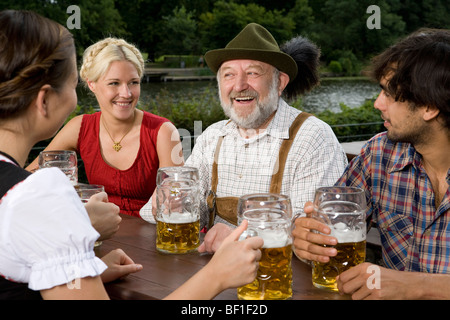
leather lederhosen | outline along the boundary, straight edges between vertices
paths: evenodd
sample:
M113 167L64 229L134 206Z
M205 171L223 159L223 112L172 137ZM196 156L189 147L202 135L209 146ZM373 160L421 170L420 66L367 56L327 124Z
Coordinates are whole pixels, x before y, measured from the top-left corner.
M217 215L226 221L234 225L237 225L237 206L239 197L216 197L218 181L218 158L221 146L224 136L220 136L218 141L214 155L212 174L211 189L207 198L207 203L209 211L209 219L208 230L213 226L216 214ZM281 189L283 174L286 160L290 149L298 131L303 123L311 114L303 112L298 115L289 128L289 138L283 141L280 147L277 162L274 167L274 171L272 175L269 191L271 193L280 193Z

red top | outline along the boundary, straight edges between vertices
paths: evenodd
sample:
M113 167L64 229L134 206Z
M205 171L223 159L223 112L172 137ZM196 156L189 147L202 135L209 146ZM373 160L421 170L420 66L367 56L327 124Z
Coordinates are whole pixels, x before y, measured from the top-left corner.
M161 125L169 120L144 111L140 134L140 147L136 158L132 166L126 170L119 170L108 165L104 160L101 153L99 141L100 112L83 116L79 135L77 148L81 158L82 158L89 183L103 185L108 196L109 201L114 203L120 207L122 213L134 216L140 217L139 211L143 205L147 203L153 192L156 186L156 176L159 165L159 161L156 148L158 131Z

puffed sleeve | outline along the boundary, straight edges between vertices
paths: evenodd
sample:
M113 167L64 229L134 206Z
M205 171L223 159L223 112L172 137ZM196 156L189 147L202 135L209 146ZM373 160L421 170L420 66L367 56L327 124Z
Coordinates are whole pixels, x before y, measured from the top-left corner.
M41 169L36 172L10 190L1 200L0 207L0 273L6 278L15 282L28 283L29 288L33 290L41 290L68 283L79 278L98 276L106 269L106 265L95 255L93 248L95 241L99 236L98 232L92 227L88 214L73 187L67 178L58 168Z

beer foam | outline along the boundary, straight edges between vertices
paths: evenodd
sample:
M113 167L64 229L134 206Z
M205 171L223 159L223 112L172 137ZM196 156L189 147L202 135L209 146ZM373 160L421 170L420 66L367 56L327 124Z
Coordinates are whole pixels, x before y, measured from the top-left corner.
M188 212L182 213L177 212L173 212L168 215L169 214L161 214L157 216L157 221L160 221L166 223L172 223L177 224L186 223L190 223L198 221L200 219L196 216L192 216L192 214Z
M331 236L336 237L339 243L361 242L362 241L366 240L366 237L365 230L358 229L354 229L352 230L347 227L345 223L340 222L335 224L331 227Z
M279 248L284 247L289 244L291 240L288 234L283 230L264 230L258 229L257 232L259 237L263 238L264 242L263 248Z

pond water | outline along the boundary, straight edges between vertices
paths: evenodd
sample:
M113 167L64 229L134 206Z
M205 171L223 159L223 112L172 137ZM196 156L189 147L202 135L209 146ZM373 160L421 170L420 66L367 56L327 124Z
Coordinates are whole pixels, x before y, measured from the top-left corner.
M303 100L302 109L306 111L315 113L328 109L334 112L340 112L339 104L343 103L350 107L358 107L363 104L365 100L374 98L380 91L379 85L367 79L361 78L323 78L320 85L316 87L302 98ZM165 89L174 96L185 97L188 95L193 96L201 94L207 90L216 93L216 81L173 81L171 82L153 82L141 84L141 101L145 103L149 99L153 99ZM86 92L85 88L78 88L78 103L83 106L88 105L97 105L94 97Z
M320 112L327 109L335 112L339 112L340 108L339 104L342 103L352 108L361 106L365 101L367 99L372 99L376 97L380 91L380 88L378 84L367 79L356 78L340 79L326 78L321 80L321 84L303 97L303 105L305 110L312 112Z

